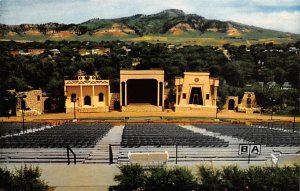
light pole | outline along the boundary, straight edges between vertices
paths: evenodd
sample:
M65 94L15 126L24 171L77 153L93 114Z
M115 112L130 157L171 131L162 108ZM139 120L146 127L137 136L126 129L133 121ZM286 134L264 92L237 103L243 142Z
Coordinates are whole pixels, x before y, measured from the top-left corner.
M215 119L218 119L218 103L217 99L214 99L214 100L216 104L216 108Z
M25 133L25 123L24 125L25 119L25 113L24 112L26 108L26 103L24 99L25 98L28 96L24 95L22 96L21 97L21 103L22 117L22 125L23 133Z
M271 103L271 122L273 118L273 105L276 100L275 98L269 98Z
M293 128L293 133L295 130L296 116L296 114L299 112L296 112L299 110L299 106L297 111L297 108L299 101L300 103L300 98L297 98L295 102L294 109L294 113Z
M76 121L76 100L77 102L76 94L71 94L71 100L74 104L74 117L73 121Z

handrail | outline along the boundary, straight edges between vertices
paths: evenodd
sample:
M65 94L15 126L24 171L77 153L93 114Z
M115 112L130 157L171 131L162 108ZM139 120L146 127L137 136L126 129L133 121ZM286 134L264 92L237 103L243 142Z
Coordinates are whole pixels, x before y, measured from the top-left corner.
M73 151L69 145L66 146L67 150L67 153L68 165L70 165L70 160L69 153L71 150L72 155L73 153L74 159L74 164L76 164L76 155Z

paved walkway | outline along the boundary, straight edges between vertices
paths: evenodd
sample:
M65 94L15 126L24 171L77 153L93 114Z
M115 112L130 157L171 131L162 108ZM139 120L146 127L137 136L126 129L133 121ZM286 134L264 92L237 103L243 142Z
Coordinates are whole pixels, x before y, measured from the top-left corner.
M78 119L109 119L113 120L118 119L124 119L124 117L141 117L145 116L150 117L168 117L173 120L179 119L183 121L182 117L187 118L189 121L191 117L195 117L205 119L205 118L210 119L214 119L216 114L213 112L172 112L174 111L168 112L167 111L161 112L123 112L111 111L113 112L101 113L78 113L77 116ZM218 114L218 118L229 119L244 120L242 119L263 120L270 120L270 115L254 114L239 113L231 111L222 111ZM40 120L59 119L73 119L73 113L49 113L44 115L34 116L26 116L26 121ZM23 117L10 117L9 119L6 117L0 117L0 121L12 122L21 121ZM293 121L293 116L273 116L273 120L284 120ZM300 123L300 117L296 117L296 121Z
M115 144L119 145L121 142L123 130L124 126L115 126L99 141L98 141L93 150L89 155L89 157L83 162L86 163L104 163L108 164L109 160L109 144ZM113 150L114 160L117 160L119 151L119 148L115 146Z
M70 166L63 164L39 164L38 166L41 168L42 172L41 180L42 178L48 185L52 187L56 187L54 191L79 191L83 190L88 191L92 191L96 190L98 191L107 190L110 185L116 185L117 183L113 180L115 175L120 173L117 165L93 164L86 164L70 165ZM3 164L2 162L1 167L5 165L7 169L14 171L16 166L20 168L21 164Z

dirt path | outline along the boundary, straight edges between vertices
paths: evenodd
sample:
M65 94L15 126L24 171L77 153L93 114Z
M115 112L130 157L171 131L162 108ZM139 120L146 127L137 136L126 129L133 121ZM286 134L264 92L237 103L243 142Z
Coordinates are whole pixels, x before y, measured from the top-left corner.
M216 113L196 112L174 112L170 111L160 112L122 112L112 111L114 112L102 113L77 113L76 115L77 119L109 119L114 120L118 119L121 120L126 117L165 117L169 120L184 120L182 119L188 120L194 118L209 120L213 120L216 118ZM231 111L221 111L221 112L217 114L218 119L236 120L259 120L257 121L266 120L270 120L270 115L254 114L239 113ZM37 120L50 120L54 119L59 120L73 119L74 115L71 113L65 114L67 113L56 113L54 114L47 114L36 116L25 116L25 122L29 122ZM22 122L22 117L10 117L9 119L6 117L0 117L0 122ZM273 116L273 120L293 121L294 120L293 116ZM296 122L300 122L300 118L298 115L296 118Z

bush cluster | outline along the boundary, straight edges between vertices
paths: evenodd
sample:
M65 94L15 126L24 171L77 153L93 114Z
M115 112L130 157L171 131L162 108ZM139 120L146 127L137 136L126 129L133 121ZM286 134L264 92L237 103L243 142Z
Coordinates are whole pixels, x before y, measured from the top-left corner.
M220 169L216 169L211 167L201 166L197 167L197 172L193 174L187 167L175 167L171 168L161 167L154 167L146 169L139 165L129 165L127 166L119 166L121 174L115 176L115 180L119 182L118 186L115 187L110 190L127 191L139 190L150 191L211 191L225 190L228 191L241 191L243 190L254 191L258 190L263 191L273 190L282 191L286 190L291 191L299 191L299 165L283 167L265 167L253 166L246 169L241 169L236 166L227 166Z
M40 168L38 166L36 167L29 166L29 168L26 164L25 166L21 166L20 168L16 169L14 173L12 173L6 169L0 168L0 190L9 191L44 191L48 190L48 186L44 181L40 180L41 172Z

